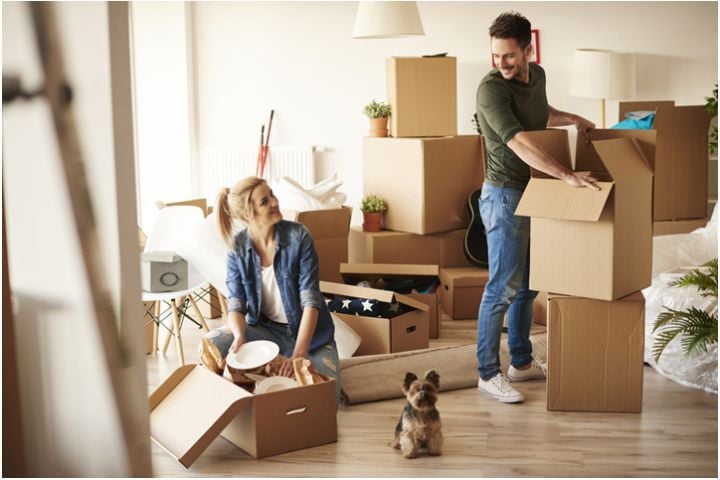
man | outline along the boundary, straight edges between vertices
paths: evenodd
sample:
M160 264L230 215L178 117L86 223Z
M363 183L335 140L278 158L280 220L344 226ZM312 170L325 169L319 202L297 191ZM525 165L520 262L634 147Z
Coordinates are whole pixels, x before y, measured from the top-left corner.
M558 162L528 136L527 131L574 124L581 136L595 125L579 116L554 109L547 103L544 69L528 60L532 53L530 21L516 12L502 13L489 28L492 56L496 67L482 79L478 88L476 108L479 125L485 138L487 157L486 177L479 202L481 217L487 233L490 278L484 293L478 316L477 354L479 375L478 390L489 398L506 403L523 402L524 396L510 385L509 380L517 382L545 377L544 368L532 357L532 346L529 337L532 320L532 305L537 292L528 289L530 220L526 217L516 217L514 212L530 177L530 166L577 187L588 187L599 190L590 172L574 172ZM500 371L499 350L502 325L506 311L508 315L508 343L511 359L507 377Z

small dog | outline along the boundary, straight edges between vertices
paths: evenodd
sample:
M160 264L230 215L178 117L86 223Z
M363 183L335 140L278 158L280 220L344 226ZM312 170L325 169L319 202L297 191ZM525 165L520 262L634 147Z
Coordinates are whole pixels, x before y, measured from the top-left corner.
M435 370L430 370L425 375L424 379L420 380L414 373L407 372L402 385L402 390L408 401L402 413L395 430L395 439L390 445L400 450L405 458L417 458L420 448L425 448L430 456L440 456L443 444L440 415L436 408L437 396L439 389L439 376Z

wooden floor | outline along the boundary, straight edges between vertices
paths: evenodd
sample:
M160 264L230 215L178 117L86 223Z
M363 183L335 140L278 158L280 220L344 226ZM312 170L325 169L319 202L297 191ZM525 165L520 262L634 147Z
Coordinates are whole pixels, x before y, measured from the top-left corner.
M159 477L519 477L718 477L717 396L683 386L664 378L646 365L644 373L643 413L637 414L567 413L547 412L545 402L545 382L535 381L517 385L527 398L523 404L505 405L485 399L472 388L441 393L438 405L443 422L445 446L442 456L407 460L388 445L404 401L399 399L342 407L338 413L338 439L336 443L256 460L222 438L216 439L190 469L186 469L153 442L152 449L154 476ZM475 339L476 321L454 321L444 318L440 339L430 341L432 346L470 343ZM153 390L178 366L172 344L167 354L147 358L149 392ZM188 324L183 329L186 362L197 362L196 346L202 332ZM220 320L210 320L210 329L221 324Z

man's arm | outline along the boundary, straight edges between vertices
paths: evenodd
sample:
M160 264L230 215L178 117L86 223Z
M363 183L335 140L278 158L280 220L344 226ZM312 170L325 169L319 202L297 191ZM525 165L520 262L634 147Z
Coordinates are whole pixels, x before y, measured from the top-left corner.
M584 118L578 115L558 110L551 106L548 106L548 127L556 127L561 126L574 125L587 144L590 140L587 135L588 130L595 128L595 124Z

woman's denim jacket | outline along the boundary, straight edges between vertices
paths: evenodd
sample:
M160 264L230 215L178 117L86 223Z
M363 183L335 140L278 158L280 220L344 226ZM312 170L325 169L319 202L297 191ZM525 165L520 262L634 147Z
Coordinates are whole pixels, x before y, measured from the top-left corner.
M334 336L334 325L325 301L319 289L318 258L312 238L303 224L282 220L275 227L275 253L273 265L284 309L292 335L296 340L304 306L316 307L319 311L317 325L309 347L309 352L331 341ZM262 285L261 262L259 256L253 247L249 232L245 229L236 235L234 241L234 251L228 254L226 283L229 291L228 311L244 313L247 324L255 325L260 318Z

